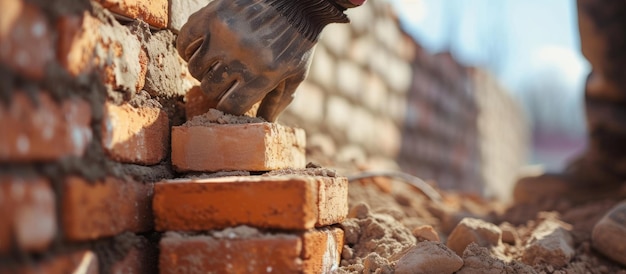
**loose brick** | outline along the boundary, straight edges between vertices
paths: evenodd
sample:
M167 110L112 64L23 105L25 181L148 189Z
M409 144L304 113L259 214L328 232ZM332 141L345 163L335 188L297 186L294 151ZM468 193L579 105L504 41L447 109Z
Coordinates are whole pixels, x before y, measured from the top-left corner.
M54 53L52 43L52 39L49 26L44 15L38 7L30 4L24 3L20 0L8 1L2 3L3 13L0 28L0 62L7 65L18 72L30 78L38 80L44 78L46 65L53 59Z
M195 126L180 126L172 128L172 164L177 171L209 171L232 170L265 171L289 168L305 168L305 144L306 140L304 131L300 129L287 127L274 123L252 123L248 124L211 124Z
M241 224L264 228L289 229L305 229L338 223L344 220L348 212L347 199L348 183L346 177L296 176L252 176L248 177L229 177L197 180L183 179L165 181L156 184L153 205L156 229L160 231L172 230L185 231L198 231L223 228Z
M41 91L35 95L37 102L33 102L24 92L17 91L13 95L12 102L8 105L0 103L0 124L7 129L0 136L0 162L17 162L50 161L69 156L82 156L87 145L92 139L92 132L90 127L91 117L91 109L87 102L77 99L67 99L59 104L53 101L48 93Z
M148 58L137 36L131 33L129 29L114 21L109 24L104 23L92 16L87 11L79 16L62 16L57 23L57 30L59 34L57 49L57 58L63 67L74 76L84 73L91 73L94 69L101 73L103 81L110 89L135 92L143 88L147 71Z
M187 236L176 233L167 233L160 243L160 257L159 266L161 273L288 273L328 273L338 267L343 241L343 230L336 228L325 228L325 229L294 233L260 234L240 236L233 233L227 238L202 235L194 236Z
M105 7L115 13L134 19L140 19L152 26L156 28L166 28L168 24L168 0L96 0Z
M26 179L8 176L2 176L0 179L0 215L2 219L0 223L0 253L5 253L14 248L27 251L43 251L50 245L57 231L54 193L48 181L42 178Z
M70 177L65 180L63 188L62 215L62 224L65 237L70 240L86 240L115 235L125 231L136 232L141 232L149 230L153 227L151 209L151 202L153 190L153 184L144 184L136 182L126 182L119 179L108 178L100 182L90 183L79 177Z
M169 121L166 113L158 108L145 107L135 108L127 104L119 106L108 103L105 105L104 118L102 126L102 145L109 157L119 162L150 165L159 163L166 155L169 142Z
M40 262L36 262L21 266L10 266L0 270L0 274L16 273L23 274L56 273L73 273L98 274L98 261L96 255L91 251L78 251L73 253L57 255L53 257Z

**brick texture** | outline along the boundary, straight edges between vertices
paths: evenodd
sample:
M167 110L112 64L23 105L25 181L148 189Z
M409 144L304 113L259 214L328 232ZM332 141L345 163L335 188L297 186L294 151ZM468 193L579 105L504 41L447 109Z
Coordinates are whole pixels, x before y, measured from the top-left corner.
M59 104L53 101L49 94L45 92L38 92L35 96L36 103L23 92L14 92L11 105L0 104L0 123L6 130L0 136L0 162L10 161L19 162L46 161L56 160L66 156L82 156L87 145L92 139L92 132L90 127L91 117L91 108L86 102L78 99L67 99Z
M23 179L15 177L3 176L0 179L0 214L2 220L0 223L0 254L5 253L14 248L27 251L43 251L50 245L56 233L56 226L55 198L51 187L48 181L40 178L36 179Z
M158 28L166 28L168 24L168 0L96 0L102 5L113 12L133 19L141 19L153 27Z
M160 258L159 265L161 273L321 273L329 273L338 267L343 241L343 230L336 228L313 230L301 233L288 234L284 233L255 235L250 237L218 238L203 235L197 236L184 236L173 233L166 234L160 243Z
M19 266L10 266L3 268L5 269L0 268L0 274L29 274L52 273L73 273L98 274L98 261L96 255L90 251L77 251L77 252L66 254L56 255L43 261L31 263Z
M347 197L348 181L343 177L289 176L259 176L255 177L230 177L198 180L182 179L161 182L156 184L153 205L156 229L160 231L174 230L181 231L198 231L223 228L242 224L264 228L289 229L305 229L338 223L343 221L348 212Z
M132 239L127 239L127 241L134 241L136 242L125 254L121 259L115 262L110 265L109 273L115 274L132 273L157 273L157 267L158 263L156 242L155 244L149 243L147 239L140 236L132 235ZM118 243L118 245L111 248L118 248L124 243ZM113 250L110 252L117 252Z
M147 70L148 57L137 36L128 29L115 21L105 24L86 12L79 16L62 16L57 23L57 30L59 34L57 49L57 58L62 66L74 76L96 70L102 75L102 81L111 89L116 90L137 92L144 87Z
M213 124L198 126L180 126L172 128L172 164L177 171L209 171L232 170L267 171L288 168L305 168L305 132L300 129L287 127L273 123L252 123L250 124L231 124L223 125Z
M2 7L3 11L0 28L0 63L7 65L21 74L33 79L41 79L44 77L46 64L52 60L54 56L52 44L52 36L50 32L50 28L45 17L39 8L25 3L20 0L2 1Z
M118 106L108 103L105 106L104 121L102 125L102 145L109 157L119 162L150 165L159 163L166 155L169 142L169 121L166 113L162 109L147 107L135 108L129 105Z
M126 182L118 179L108 178L101 182L90 183L79 177L69 177L64 183L62 207L62 224L65 237L70 240L86 240L115 235L125 231L140 232L150 230L152 226L151 202L153 189L153 184L144 184L136 182Z

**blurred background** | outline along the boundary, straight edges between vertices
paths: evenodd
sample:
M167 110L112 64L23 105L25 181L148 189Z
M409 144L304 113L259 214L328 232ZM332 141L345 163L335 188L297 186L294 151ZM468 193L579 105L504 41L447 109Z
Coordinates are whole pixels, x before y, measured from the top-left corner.
M576 2L572 0L539 1L459 0L370 0L364 6L348 11L352 22L348 25L331 25L325 29L315 55L308 79L301 86L295 101L280 120L305 128L308 132L310 153L326 155L337 163L348 162L375 169L397 168L436 183L444 189L453 189L508 200L515 180L525 170L540 168L550 171L558 171L584 149L586 139L582 94L589 66L579 49Z

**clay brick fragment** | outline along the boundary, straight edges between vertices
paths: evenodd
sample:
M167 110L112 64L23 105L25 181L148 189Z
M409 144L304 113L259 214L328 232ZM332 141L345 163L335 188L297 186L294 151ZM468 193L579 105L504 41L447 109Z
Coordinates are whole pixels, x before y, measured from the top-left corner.
M65 180L63 188L62 217L62 223L65 237L70 240L86 240L115 235L125 231L136 232L143 232L151 229L153 225L150 203L152 198L153 184L146 184L135 182L126 182L122 180L109 177L103 181L90 183L79 177L70 177Z
M56 255L51 258L47 258L43 261L31 263L25 265L4 267L4 269L0 268L0 274L17 273L23 274L54 273L73 273L98 274L98 263L97 256L91 251L86 250L67 254Z
M263 228L290 229L306 229L338 223L344 220L348 212L347 199L348 181L343 177L299 176L250 176L248 177L230 177L194 180L188 179L168 180L156 184L153 205L156 229L160 231L174 230L179 231L198 231L223 228L238 225L247 225Z
M96 0L105 7L115 13L134 19L140 19L152 26L156 28L166 28L168 24L168 1L166 0Z
M13 94L12 102L8 105L0 103L0 124L4 128L9 129L0 134L0 163L9 161L16 162L50 161L69 156L81 156L92 137L92 132L90 127L91 117L91 109L87 102L77 99L67 99L59 104L53 101L49 94L45 92L37 92L36 97L37 102L33 102L24 92L18 91Z
M54 55L52 37L48 23L42 11L37 7L19 0L1 2L3 11L0 21L0 56L0 62L6 65L29 78L40 80L45 77L45 66L53 59Z
M102 145L109 157L119 162L149 165L157 164L166 156L169 139L169 121L166 113L158 108L145 107L137 108L127 105L118 106L108 103L104 107L104 121L102 125Z
M343 230L336 228L327 228L319 230L311 230L306 232L292 233L259 234L241 237L236 235L226 238L218 238L204 235L186 236L176 233L168 233L161 239L159 268L162 273L190 273L194 272L227 273L329 273L338 267L343 241Z
M43 251L50 245L56 233L56 224L55 197L49 182L43 178L26 179L8 176L2 176L0 179L0 214L1 218L0 225L0 253L6 253L11 249L16 248L25 251Z
M292 128L273 123L250 123L248 124L211 124L195 126L180 126L172 128L172 164L177 171L211 171L234 170L263 171L291 168L305 168L305 134L302 129Z

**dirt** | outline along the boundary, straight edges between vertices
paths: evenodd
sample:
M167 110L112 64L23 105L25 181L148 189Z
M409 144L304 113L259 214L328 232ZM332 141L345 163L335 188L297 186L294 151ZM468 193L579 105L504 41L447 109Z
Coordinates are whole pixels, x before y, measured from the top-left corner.
M487 201L475 196L437 190L443 196L443 203L437 203L430 200L418 190L401 181L392 180L391 191L370 180L351 181L349 196L351 210L348 219L341 224L345 231L346 243L342 256L340 273L393 273L400 257L420 241L411 234L412 230L423 225L431 225L441 238L441 242L445 244L452 229L465 217L478 218L499 226L502 230L503 240L497 246L483 247L476 244L470 244L463 253L463 267L454 273L615 273L626 274L626 267L611 261L594 250L591 246L590 232L595 224L618 200L605 200L574 205L561 201L534 205L512 206L493 201ZM572 252L571 254L549 253L532 246L548 226L548 221L559 226L559 233L554 234L565 253ZM571 237L571 252L567 248L567 237Z
M257 123L261 123L266 122L264 119L256 117L242 116L238 116L227 114L215 109L210 109L207 113L193 117L192 119L186 122L183 126L191 127L194 126L200 126L214 124L238 124Z

